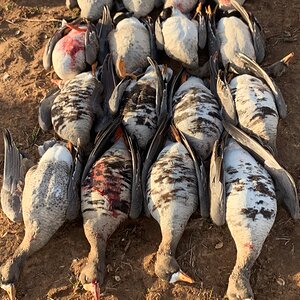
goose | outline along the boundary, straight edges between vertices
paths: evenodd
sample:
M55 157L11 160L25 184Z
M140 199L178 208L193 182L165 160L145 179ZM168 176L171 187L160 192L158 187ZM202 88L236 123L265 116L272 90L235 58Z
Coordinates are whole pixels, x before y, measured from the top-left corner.
M227 297L230 299L255 299L250 284L250 280L251 270L262 249L263 244L271 229L274 223L277 210L277 205L274 184L271 177L265 169L246 151L232 139L229 140L224 149L224 159L223 164L225 181L226 203L226 221L231 234L235 242L237 253L236 263L230 276L227 291Z
M113 0L77 0L79 8L81 9L81 17L87 19L91 21L97 21L101 18L104 8L104 6L108 6L109 9L111 9L113 4Z
M50 38L45 48L43 56L43 65L46 70L49 71L52 65L55 72L62 81L66 81L72 79L77 75L87 70L90 65L94 74L98 63L102 65L105 58L108 53L107 36L112 27L111 21L110 12L107 6L104 6L103 17L96 25L88 21L84 21L79 18L70 23L63 24L61 28Z
M203 49L206 44L206 22L201 12L202 7L200 2L195 15L195 19L191 20L177 8L172 6L164 9L156 20L155 25L156 42L158 50L164 50L169 57L182 63L186 67L193 69L199 68L198 48Z
M148 57L150 64L143 76L137 80L132 80L126 89L123 96L124 105L123 116L123 123L128 133L135 138L139 147L143 151L145 151L147 146L154 136L157 128L163 94L166 88L164 84L169 82L172 76L173 72L171 69L164 66L158 66L157 63Z
M78 155L75 165L69 149L65 145L58 142L53 142L46 147L49 147L42 156L37 164L30 168L26 173L24 187L22 194L22 213L25 229L25 235L21 243L10 258L0 267L0 285L2 289L6 290L11 300L16 299L16 290L15 285L17 282L26 259L44 246L67 219L72 219L76 218L78 211L78 197L74 198L77 184L80 179L81 169L81 159ZM20 158L18 151L9 152L5 151L5 165L9 160L15 168ZM10 149L14 146L12 138L8 130L4 132L5 143L8 143ZM16 179L12 177L18 172L12 169L8 175L14 182Z
M219 112L220 108L216 99L208 88L204 85L203 81L199 78L191 76L179 87L173 97L173 115L174 123L178 129L180 129L186 136L189 142L193 147L198 156L203 160L206 160L209 156L212 150L215 141L219 139L223 130L221 119Z
M251 15L235 0L231 0L231 3L237 11L230 13L223 13L215 26L214 17L209 9L208 10L209 19L208 23L209 51L211 56L218 50L220 51L222 64L225 66L230 63L230 70L234 72L239 72L243 67L243 63L239 60L238 53L243 53L260 64L263 60L265 56L265 43L263 33L261 27L255 18Z
M53 93L44 98L40 104L39 115L39 121L41 128L45 131L50 130L53 124L54 131L63 139L67 141L71 141L72 144L77 146L79 140L83 149L88 149L91 144L91 140L90 133L93 125L101 113L100 100L101 102L101 94L103 90L101 82L90 72L84 72L65 82L59 91L53 89Z
M129 15L118 13L114 18L117 23L116 28L111 31L108 36L109 46L113 59L117 74L120 78L124 78L127 74L131 74L148 66L147 56L151 56L151 41L150 41L152 34L150 34L145 25L136 18Z
M223 124L226 131L220 140L215 143L210 168L210 178L211 204L210 209L212 221L219 226L227 222L230 231L236 245L237 253L236 264L229 278L227 293L228 299L255 299L250 283L251 270L262 249L265 240L274 223L277 210L276 195L282 199L288 211L293 219L298 220L300 216L299 202L295 182L289 173L280 166L270 152L241 130L224 118Z
M97 55L99 48L99 42L96 33L96 29L93 24L80 24L80 20L76 20L72 23L68 23L62 26L53 36L48 42L44 50L43 61L44 68L48 71L52 65L55 72L61 80L65 81L73 78L77 75L86 70L88 65L94 65L97 59Z
M107 240L110 236L117 228L121 222L123 222L131 215L138 217L141 207L137 208L138 203L134 203L136 198L133 194L136 188L135 183L136 162L135 150L131 139L121 127L115 130L119 122L113 122L104 132L99 138L89 158L83 174L81 188L81 210L83 218L83 223L85 235L90 245L90 250L87 262L81 271L79 278L85 290L92 292L95 300L99 299L100 291L100 287L103 283L105 274L105 257ZM109 141L113 133L116 132L114 138L113 145L109 148Z
M201 209L201 202L205 197L205 172L203 165L199 166L196 157L187 141L185 136L173 125L171 126L172 134L171 139L166 139L169 121L169 117L163 117L156 135L153 140L148 152L147 159L142 172L142 183L144 194L146 214L151 216L159 223L161 231L162 239L156 257L155 268L155 272L158 277L171 283L182 281L193 283L193 279L182 271L175 257L176 249L189 218L196 211L200 199L200 211Z
M276 153L276 143L277 129L279 118L285 118L287 113L287 107L280 91L274 82L262 68L253 60L241 53L237 54L244 67L243 74L237 74L228 84L225 77L221 79L222 75L218 74L217 83L217 92L225 110L235 124L239 124L240 128L258 139L260 143L269 149L272 153ZM291 54L290 54L281 61L289 59ZM229 108L232 108L231 113Z

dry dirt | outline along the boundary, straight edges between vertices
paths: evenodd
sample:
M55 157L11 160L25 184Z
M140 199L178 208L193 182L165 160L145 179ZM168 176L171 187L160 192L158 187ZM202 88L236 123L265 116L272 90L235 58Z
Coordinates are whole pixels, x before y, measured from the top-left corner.
M221 299L225 293L229 275L234 265L235 257L235 246L227 227L216 227L208 220L202 220L196 214L190 221L178 248L177 256L182 269L195 278L196 283L192 285L184 284L170 285L156 278L154 272L155 253L160 241L160 231L156 221L144 218L126 223L111 237L107 251L107 271L105 283L102 289L104 299ZM0 1L0 130L6 127L10 129L18 146L32 154L36 151L35 146L51 136L38 131L37 113L39 101L51 86L48 74L43 70L42 63L43 48L47 40L60 24L54 20L77 15L65 8L63 0L41 1L37 0L19 1ZM267 39L267 54L266 63L272 62L295 50L295 58L288 73L277 81L287 102L289 110L288 117L280 122L278 142L278 159L293 176L299 190L300 186L300 119L298 110L300 101L300 63L298 50L300 43L300 0L280 1L263 0L259 1L249 0L246 6L255 13L264 28ZM91 299L90 295L84 292L78 283L77 276L89 249L82 227L82 221L78 220L63 226L43 249L27 260L17 287L17 299ZM300 299L300 224L292 221L282 207L278 213L275 224L253 269L252 286L257 300L266 299ZM0 265L14 252L24 233L23 225L12 224L0 210ZM0 169L3 170L3 142L0 138ZM0 299L7 299L6 295L0 290ZM216 244L223 247L216 250Z

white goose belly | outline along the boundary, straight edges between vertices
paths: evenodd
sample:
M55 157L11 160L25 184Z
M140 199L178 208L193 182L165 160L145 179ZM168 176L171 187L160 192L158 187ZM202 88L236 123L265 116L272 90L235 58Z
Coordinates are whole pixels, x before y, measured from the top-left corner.
M57 230L64 222L66 218L66 213L69 201L67 197L67 191L70 172L70 166L65 162L46 162L40 163L38 165L30 169L26 175L25 180L25 184L23 194L22 206L23 212L23 218L26 230L26 235L33 236L40 241L44 241L46 243Z
M146 0L148 1L140 0L123 0L123 3L127 10L133 12L135 17L139 18L139 17L148 15L154 8L155 4L155 0Z
M123 59L125 64L125 68L127 73L131 73L135 71L140 68L144 68L148 66L147 56L150 56L150 37L148 32L144 25L138 21L139 20L133 17L131 18L124 19L118 23L116 29L110 32L108 37L110 50L112 54L114 63L116 65L117 60Z
M238 251L245 249L246 252L251 251L260 251L262 245L274 222L277 210L277 205L274 185L270 176L264 168L247 152L240 147L235 141L231 139L228 146L225 148L224 161L223 163L225 175L226 189L226 204L227 202L226 219L227 223L233 238L236 244Z
M189 141L197 153L204 160L209 156L212 150L214 142L219 138L222 132L223 128L219 112L220 109L217 101L209 90L203 84L202 80L195 77L190 77L179 89L175 94L173 100L175 104L173 109L174 113L174 122L179 129L186 134Z
M84 18L94 21L98 20L102 15L103 9L106 4L110 8L111 8L113 3L113 0L77 0L79 6L81 10L81 17Z
M80 32L73 30L57 42L53 50L52 56L53 66L54 70L59 77L65 81L72 79L78 74L82 72L86 69L85 46L85 32Z
M246 55L256 61L256 57L251 35L247 25L240 19L236 17L232 16L233 17L225 17L220 20L217 25L216 34L218 39L220 43L220 48L222 59L223 65L225 66L229 63L236 68L243 68L243 64L242 64L237 56L239 52Z
M192 68L198 67L198 29L196 23L190 20L184 15L180 14L181 15L176 15L169 18L162 24L162 32L164 40L164 48L167 55L172 58L182 63L186 66Z
M148 174L147 190L148 208L151 214L156 220L159 223L162 230L177 232L175 230L182 231L192 213L196 210L198 203L196 177L193 162L184 146L179 143L169 143L160 153L157 160L153 165Z
M234 78L230 83L230 88L235 102L239 123L242 129L259 137L273 148L275 148L277 132L277 129L279 118L273 94L266 84L265 84L258 78L248 75L241 75Z

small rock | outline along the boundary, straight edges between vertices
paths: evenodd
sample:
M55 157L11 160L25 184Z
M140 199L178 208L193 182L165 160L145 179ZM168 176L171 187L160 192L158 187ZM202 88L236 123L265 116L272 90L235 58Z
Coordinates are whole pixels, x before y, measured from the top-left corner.
M215 249L221 249L223 246L224 245L222 241L218 242L215 246Z
M120 276L116 276L118 275L114 276L115 281L120 282L121 280Z
M5 81L7 80L11 77L10 76L7 72L5 72L2 78L4 82Z
M113 267L109 264L106 266L107 272L112 272L113 271Z
M279 278L275 281L281 286L285 286L285 282L284 279L280 278Z

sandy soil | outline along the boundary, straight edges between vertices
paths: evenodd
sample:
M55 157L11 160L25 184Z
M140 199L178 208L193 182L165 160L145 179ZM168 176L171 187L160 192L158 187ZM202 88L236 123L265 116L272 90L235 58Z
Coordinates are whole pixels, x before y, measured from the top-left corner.
M194 285L182 284L171 285L156 278L154 271L155 254L160 241L160 231L156 221L144 218L124 224L110 239L107 252L107 271L105 283L102 289L104 299L221 299L226 291L228 278L235 261L235 245L226 226L217 228L208 220L203 220L195 214L190 221L178 248L177 255L181 268L197 280ZM42 63L43 48L47 40L59 25L56 19L74 17L78 12L65 9L63 0L40 1L36 0L20 1L0 1L0 130L6 127L10 129L18 146L29 153L34 155L37 145L50 136L38 131L37 113L39 101L51 86L49 75L43 70ZM299 58L300 4L298 0L283 1L249 0L246 7L254 12L265 30L267 41L267 63L273 62L291 51L295 51L296 55L288 73L277 81L287 102L289 110L288 117L280 122L278 141L278 159L294 177L298 188L300 187L300 119L298 110L300 101L300 62ZM63 226L43 249L27 260L17 287L17 299L91 299L90 295L84 292L77 279L81 267L84 263L89 248L82 229L82 221L78 220ZM300 299L300 224L292 221L284 210L280 208L275 224L253 269L252 286L257 299ZM14 252L24 234L23 226L11 223L0 210L0 265ZM0 138L0 169L3 170L3 142ZM0 291L0 299L8 299L2 290Z

